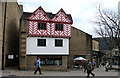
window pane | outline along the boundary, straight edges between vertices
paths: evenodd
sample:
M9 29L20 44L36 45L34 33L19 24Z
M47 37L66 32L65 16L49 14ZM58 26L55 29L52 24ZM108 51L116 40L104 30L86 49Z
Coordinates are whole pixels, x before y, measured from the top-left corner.
M41 61L41 65L62 65L62 58L42 58Z
M58 31L56 30L60 31L63 31L63 24L55 24L55 30Z
M38 23L38 29L46 30L46 23Z
M61 40L55 39L55 46L58 47L62 47L63 45L63 40Z
M46 41L45 39L43 45L46 46Z
M40 23L38 23L38 29L40 29Z
M63 31L63 24L61 24L61 29L59 30Z
M55 62L51 59L47 59L46 62L46 64L51 65L55 64L53 63Z
M45 59L41 59L41 61L40 61L43 66L45 63Z
M37 45L40 46L46 46L46 39L38 39L37 41Z
M55 30L58 30L58 24L55 24Z
M58 59L54 61L55 63L55 65L62 65L62 60L58 60Z

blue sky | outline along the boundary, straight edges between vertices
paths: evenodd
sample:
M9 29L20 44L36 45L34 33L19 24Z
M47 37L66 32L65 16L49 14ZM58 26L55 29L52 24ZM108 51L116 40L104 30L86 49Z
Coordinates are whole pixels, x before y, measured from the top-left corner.
M51 12L55 14L56 13L62 8L64 9L64 10L67 14L71 14L73 19L73 25L71 25L91 35L93 35L93 37L98 37L98 36L95 31L94 28L97 26L91 22L91 21L95 20L97 12L97 11L96 7L100 4L99 3L103 6L101 7L112 10L117 11L118 3L119 0L18 0L18 3L23 5L23 8L24 12L32 12L36 10L39 6L43 6L41 7L47 12Z

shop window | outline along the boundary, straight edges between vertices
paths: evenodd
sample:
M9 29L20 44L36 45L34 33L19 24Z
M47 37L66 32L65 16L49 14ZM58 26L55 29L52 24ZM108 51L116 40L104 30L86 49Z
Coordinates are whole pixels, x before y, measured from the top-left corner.
M55 39L55 47L63 47L63 40L57 39Z
M53 65L54 64L54 60L52 59L46 59L46 64L49 65Z
M38 29L41 30L46 30L46 23L38 23Z
M41 65L62 65L62 58L41 58Z
M55 65L62 65L62 60L57 60L59 59L55 60Z
M38 39L37 42L37 46L46 46L46 39Z
M45 64L45 60L43 58L41 61L41 64Z
M58 31L63 31L63 24L55 24L55 30Z

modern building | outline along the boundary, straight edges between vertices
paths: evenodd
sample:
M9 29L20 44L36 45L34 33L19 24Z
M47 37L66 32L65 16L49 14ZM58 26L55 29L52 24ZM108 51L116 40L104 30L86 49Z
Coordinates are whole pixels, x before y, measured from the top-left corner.
M69 40L71 37L71 28L72 22L73 24L72 18L70 14L66 14L64 10L62 9L59 10L57 14L53 14L49 12L45 12L42 7L40 7L32 13L23 13L22 18L21 16L20 37L20 61L19 59L20 69L26 70L25 69L29 70L34 69L35 69L34 65L32 64L36 61L37 57L40 57L41 59L42 70L62 70L66 71L67 69L67 58L69 54Z
M19 27L20 23L19 20L22 14L23 10L22 11L22 7L20 4L19 6L17 2L1 2L0 0L0 12L2 21L0 20L1 27L0 28L0 69L3 68L4 70L4 67L8 67L12 66L12 67L17 66L19 65L19 61L18 63L19 59Z

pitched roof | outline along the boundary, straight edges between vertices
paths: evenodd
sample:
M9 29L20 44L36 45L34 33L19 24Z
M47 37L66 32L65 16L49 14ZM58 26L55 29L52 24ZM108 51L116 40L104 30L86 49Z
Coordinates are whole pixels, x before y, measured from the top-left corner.
M22 17L21 15L21 19L26 19L32 15L30 14L34 14L33 13L27 12L23 12ZM56 14L54 14L51 12L46 12L46 13L49 17L50 18L52 19ZM72 18L71 14L66 14L71 20L72 21L73 21Z
M26 19L31 16L32 13L28 12L23 12L22 17L21 15L21 19Z

